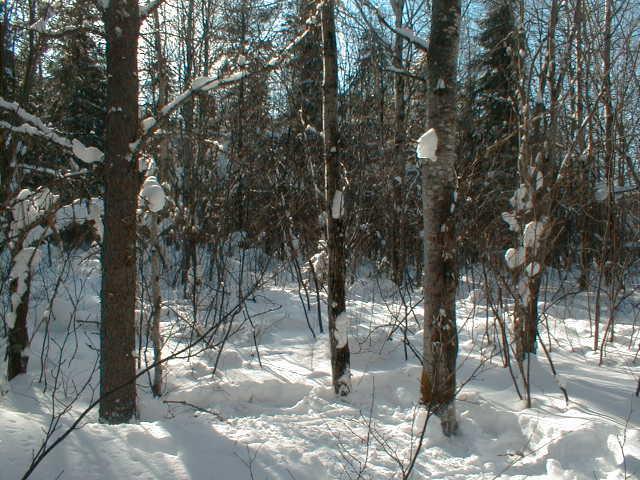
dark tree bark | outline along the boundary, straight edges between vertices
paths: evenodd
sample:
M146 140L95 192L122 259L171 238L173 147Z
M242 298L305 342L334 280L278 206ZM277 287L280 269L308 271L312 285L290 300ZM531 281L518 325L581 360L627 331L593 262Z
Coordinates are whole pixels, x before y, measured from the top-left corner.
M298 46L297 65L299 78L298 83L295 87L298 91L295 105L299 110L305 123L317 128L321 126L322 118L321 110L322 96L320 85L323 66L320 48L321 38L320 29L316 26L309 26L305 24L306 20L315 13L316 3L311 0L301 0L298 7L300 26L301 31L309 27L311 30Z
M574 11L573 28L575 32L574 48L575 52L575 116L573 128L576 133L576 144L578 155L577 161L576 176L579 180L578 192L585 198L593 198L589 183L589 177L588 173L590 167L588 158L585 154L586 148L586 141L585 130L582 126L584 119L584 91L585 75L584 68L585 56L583 40L583 7L582 0L577 0ZM589 283L591 259L591 227L588 217L591 213L590 202L586 202L583 207L583 213L577 218L577 227L580 237L579 249L580 275L578 283L581 290L586 291Z
M4 72L0 77L0 96L8 99L7 90L7 76L6 72L11 71L8 67L6 58L8 51L6 43L7 37L7 32L9 25L9 9L8 2L0 2L0 72Z
M191 268L195 269L194 260L196 256L196 244L191 227L195 214L195 201L194 197L195 185L194 173L195 169L194 140L194 113L195 103L194 98L189 98L181 108L181 112L184 122L181 141L182 150L181 157L184 172L182 194L186 217L182 225L183 229L182 283L184 299L189 298L189 272ZM195 30L195 7L194 0L188 0L187 5L181 4L182 11L186 6L184 40L185 48L183 69L184 73L183 86L185 90L189 87L196 73Z
M136 413L135 356L135 328L136 252L135 253L137 195L140 183L137 165L128 145L137 138L139 122L138 115L137 45L139 29L139 17L138 2L134 0L111 0L104 14L107 48L107 108L104 169L105 188L104 239L102 257L102 275L100 389L102 398L100 402L100 420L109 423L123 423L129 421Z
M9 380L20 374L26 373L29 358L28 353L29 339L27 321L29 309L31 273L24 277L25 288L15 309L14 326L8 331L7 374ZM0 137L0 144L6 148L0 148L0 204L5 205L8 200L20 190L21 180L19 171L16 167L17 163L19 142L10 136L6 139L3 133ZM29 31L27 35L27 42L28 48L20 92L14 92L22 108L28 108L28 103L31 96L36 68L44 50L44 40L33 31ZM8 45L5 45L7 30L9 26L9 6L4 4L4 8L0 7L3 17L2 26L0 30L0 47L3 57L8 51ZM12 265L23 246L26 231L19 233L21 239L14 239L16 245L11 251ZM28 5L30 26L37 18L37 6L35 1L30 1ZM9 93L6 89L5 70L2 66L1 94ZM17 280L12 280L10 287L12 294L17 287ZM8 214L7 226L11 224L11 210L7 209L3 214ZM18 115L14 115L15 123L19 123Z
M393 189L394 209L392 213L392 219L393 229L391 233L392 245L392 254L393 280L399 286L404 283L407 256L405 240L406 220L406 213L404 209L404 199L405 148L405 131L406 127L405 116L406 107L405 96L405 77L397 72L394 77L394 133L393 154L394 174L400 180L393 183ZM399 34L395 34L393 50L393 66L399 70L404 69L403 52L403 37ZM395 28L399 29L403 27L404 0L395 0L391 2L395 18Z
M29 272L24 280L26 289L20 299L14 314L14 323L13 328L9 329L8 334L7 361L7 379L10 380L21 374L26 374L29 357L27 353L27 348L29 345L29 341L27 321L30 292L31 275ZM15 278L11 283L10 289L13 294L17 289L17 281Z
M351 390L350 369L350 354L348 342L348 321L345 310L345 233L343 220L344 188L338 146L337 91L338 80L337 71L337 54L334 13L335 7L335 0L328 0L322 4L321 16L323 47L323 119L327 232L327 246L329 259L328 282L328 313L333 384L336 395L347 396Z
M421 400L440 417L444 435L452 435L458 430L454 404L456 385L456 362L458 347L456 323L455 296L457 285L457 268L455 260L455 237L451 213L454 200L455 181L454 166L456 159L456 129L457 61L459 36L460 0L433 0L432 13L432 26L428 59L427 105L427 125L435 131L438 140L435 158L423 158L422 175L424 230L424 359L421 386Z
M548 191L553 177L552 160L555 155L555 137L557 132L556 115L558 96L556 85L556 44L555 39L559 16L559 1L552 0L549 14L545 68L540 72L538 92L533 117L525 120L521 132L521 145L519 170L521 186L525 187L532 204L517 214L522 226L522 243L525 252L523 264L514 270L514 280L518 293L515 299L514 314L514 326L517 358L523 371L523 362L527 354L536 354L538 333L538 300L542 277L548 255L552 247L548 240L554 200ZM550 108L546 110L544 100L547 95L545 90L548 85ZM527 241L527 233L529 229L534 232L535 241ZM527 404L530 408L529 382L527 378ZM528 111L524 106L520 109L524 112ZM542 121L548 116L548 122Z

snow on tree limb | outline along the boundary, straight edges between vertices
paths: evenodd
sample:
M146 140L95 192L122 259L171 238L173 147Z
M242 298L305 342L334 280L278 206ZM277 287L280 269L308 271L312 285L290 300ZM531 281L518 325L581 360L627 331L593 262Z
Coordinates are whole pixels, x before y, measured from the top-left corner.
M36 172L53 176L54 177L63 177L63 174L59 170L50 168L32 165L22 163L24 164L17 164L16 167L17 168L24 170Z
M26 111L16 102L9 102L0 96L0 110L5 110L14 113L17 117L25 122L21 125L17 126L11 124L5 121L0 121L0 127L15 133L25 134L44 138L68 150L79 160L85 163L92 163L101 162L103 158L103 153L96 147L87 147L81 142L75 138L71 140L59 134L54 130L48 126L38 117Z
M267 66L272 68L277 66L285 60L289 56L289 52L305 38L309 33L311 29L307 28L297 37L292 40L279 54L273 57L267 62ZM314 17L310 17L307 21L308 24Z
M428 51L429 45L427 41L417 36L414 31L405 27L401 27L403 28L393 29L395 33L401 36L408 41L424 51Z
M248 76L249 72L243 68L246 64L246 59L243 58L239 63L240 69L224 77L203 76L194 79L190 88L178 95L161 109L157 118L152 117L148 117L142 120L142 135L135 141L130 144L130 149L133 154L138 153L145 145L147 141L160 127L163 122L190 99L195 93L206 93L230 85L239 81ZM277 55L271 58L264 67L267 69L273 69L279 66L285 59L289 57L294 47L300 43L310 32L310 27L302 32L299 36L295 38ZM313 13L306 21L306 25L313 25L317 20L317 13Z
M12 253L11 266L9 277L10 281L15 283L10 297L11 303L10 311L6 313L6 321L8 328L13 329L16 321L17 310L28 287L28 279L33 273L39 261L40 257L37 247L50 231L50 226L42 224L45 220L57 208L59 197L46 188L40 188L35 191L24 189L17 194L11 206L12 219L9 228L10 249Z
M135 155L142 149L146 142L160 127L163 122L190 99L195 93L206 93L235 83L246 77L249 73L245 70L239 70L223 77L199 77L194 80L189 88L177 96L169 103L161 109L157 118L151 117L145 118L142 123L143 134L135 141L130 144L130 150Z
M39 261L39 253L35 247L28 247L20 250L14 258L9 278L16 283L15 290L11 295L11 310L6 313L5 319L8 329L14 329L16 318L16 311L25 292L27 287L27 279L33 272Z
M35 191L28 189L24 189L19 192L16 197L11 208L12 214L12 220L10 225L9 234L11 239L20 239L21 243L29 243L24 240L28 235L29 231L37 225L53 210L59 199L59 196L52 193L46 188L42 188Z
M363 4L373 11L381 24L394 33L400 36L424 52L428 52L429 48L429 44L428 41L417 36L414 31L406 27L396 28L387 21L378 7L374 6L370 1L364 0Z
M75 157L82 161L86 163L93 163L100 162L104 159L104 154L98 148L90 146L91 147L86 147L83 143L78 140L74 138L72 141L72 151Z
M139 7L139 14L141 23L144 20L165 1L163 0L151 0L145 4Z
M4 121L0 121L0 128L3 129L8 130L14 133L23 134L42 137L67 149L71 149L72 146L69 140L54 133L42 131L30 124L24 122L22 125L16 126Z
M139 193L139 197L144 200L148 208L151 212L156 213L163 209L166 203L166 196L164 190L155 176L148 176L143 183Z
M426 82L426 77L418 75L406 69L399 68L392 66L387 66L383 68L384 71L408 77L422 82Z
M67 142L66 146L71 147L71 142L64 138L58 135L38 117L26 111L16 102L11 102L7 101L2 97L0 97L0 109L12 112L13 113L28 124L36 128L43 133L57 137Z

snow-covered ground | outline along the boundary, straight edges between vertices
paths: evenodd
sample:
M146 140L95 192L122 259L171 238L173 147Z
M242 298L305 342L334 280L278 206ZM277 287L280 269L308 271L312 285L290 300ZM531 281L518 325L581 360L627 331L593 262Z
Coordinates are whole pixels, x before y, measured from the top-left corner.
M146 376L139 378L139 421L118 427L97 423L97 411L92 411L77 429L48 455L30 477L36 479L281 479L402 478L416 448L425 416L417 404L421 365L409 347L406 361L402 326L391 329L405 311L391 283L363 277L350 286L348 305L354 391L347 399L335 397L331 388L327 333L313 338L306 323L296 284L270 281L246 303L247 309L235 320L246 327L229 338L219 359L217 351L198 348L167 363L166 394L160 399L152 398ZM553 479L640 478L640 400L634 394L640 372L639 359L635 359L640 333L637 291L620 307L614 342L608 344L602 367L592 349L589 316L593 316L593 297L583 293L564 296L543 311L542 339L551 343L551 355L559 375L554 379L543 351L531 363L533 407L527 410L519 399L496 345L486 341L485 324L493 325L479 285L462 282L458 310L460 337L458 414L460 419L460 435L449 438L442 436L437 418L428 420L423 447L410 478L475 479L512 478ZM0 480L10 480L22 477L43 441L51 420L67 407L49 443L75 420L97 394L96 350L99 343L96 320L99 314L99 265L97 257L69 263L69 276L60 286L58 300L49 308L46 301L53 287L34 287L33 321L52 315L50 342L43 344L48 353L42 357L44 327L33 339L30 373L0 387ZM165 292L165 356L189 340L175 312L189 316L189 304ZM418 305L408 319L407 339L416 350L421 351L421 309ZM570 403L565 402L558 384L566 385ZM547 289L547 299L558 298L557 287ZM43 360L47 356L45 382L40 380ZM309 321L317 323L313 302Z

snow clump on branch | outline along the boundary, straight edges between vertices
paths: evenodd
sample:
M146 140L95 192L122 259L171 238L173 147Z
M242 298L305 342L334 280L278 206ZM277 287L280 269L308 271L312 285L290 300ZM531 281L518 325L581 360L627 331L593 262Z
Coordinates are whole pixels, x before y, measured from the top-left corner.
M155 176L148 176L145 180L140 191L139 196L146 201L148 207L151 212L156 213L163 209L166 203L166 196L164 190Z

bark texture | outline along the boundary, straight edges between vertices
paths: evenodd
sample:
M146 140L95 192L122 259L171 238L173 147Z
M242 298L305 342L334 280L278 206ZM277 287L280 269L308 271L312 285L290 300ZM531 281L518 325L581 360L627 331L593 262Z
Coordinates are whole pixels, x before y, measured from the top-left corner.
M422 169L424 232L424 359L421 386L421 395L423 403L440 416L444 435L450 435L458 431L454 403L456 384L456 361L458 346L455 305L455 296L457 285L454 227L451 216L455 186L454 166L456 158L456 83L459 34L460 2L456 0L434 0L432 8L432 25L428 63L427 100L428 104L427 125L435 130L438 140L436 159L424 159Z
M347 396L351 390L350 367L350 354L347 336L348 325L345 312L345 234L342 211L336 198L343 198L344 187L338 150L337 89L338 82L337 69L337 54L334 12L336 3L332 0L322 3L321 16L323 47L323 118L326 210L327 222L327 246L329 259L328 284L328 311L333 385L336 395Z
M397 73L394 77L394 135L393 152L394 176L401 181L394 182L393 197L394 204L392 224L394 229L391 231L393 279L397 285L403 285L405 278L406 260L407 256L405 239L406 221L407 216L404 210L404 203L405 187L404 183L406 158L405 157L405 146L406 140L405 136L406 122L405 79L402 74ZM393 67L399 70L404 70L403 51L403 38L400 34L396 34L394 39L393 52ZM401 29L403 25L404 0L393 0L391 4L393 9L396 29Z
M104 14L107 45L107 108L104 171L105 190L104 237L102 260L102 289L100 383L100 420L109 423L127 423L136 413L135 354L135 327L136 253L135 251L137 195L140 181L136 162L131 153L129 144L136 139L139 125L138 111L137 45L139 29L139 13L137 0L111 0Z
M18 375L27 373L27 369L29 357L27 348L29 345L29 339L27 322L28 310L28 306L30 294L31 275L29 273L24 280L26 285L26 289L20 299L15 312L14 326L8 332L7 363L7 379L10 380L14 378ZM17 280L11 281L11 289L12 293L17 289Z

